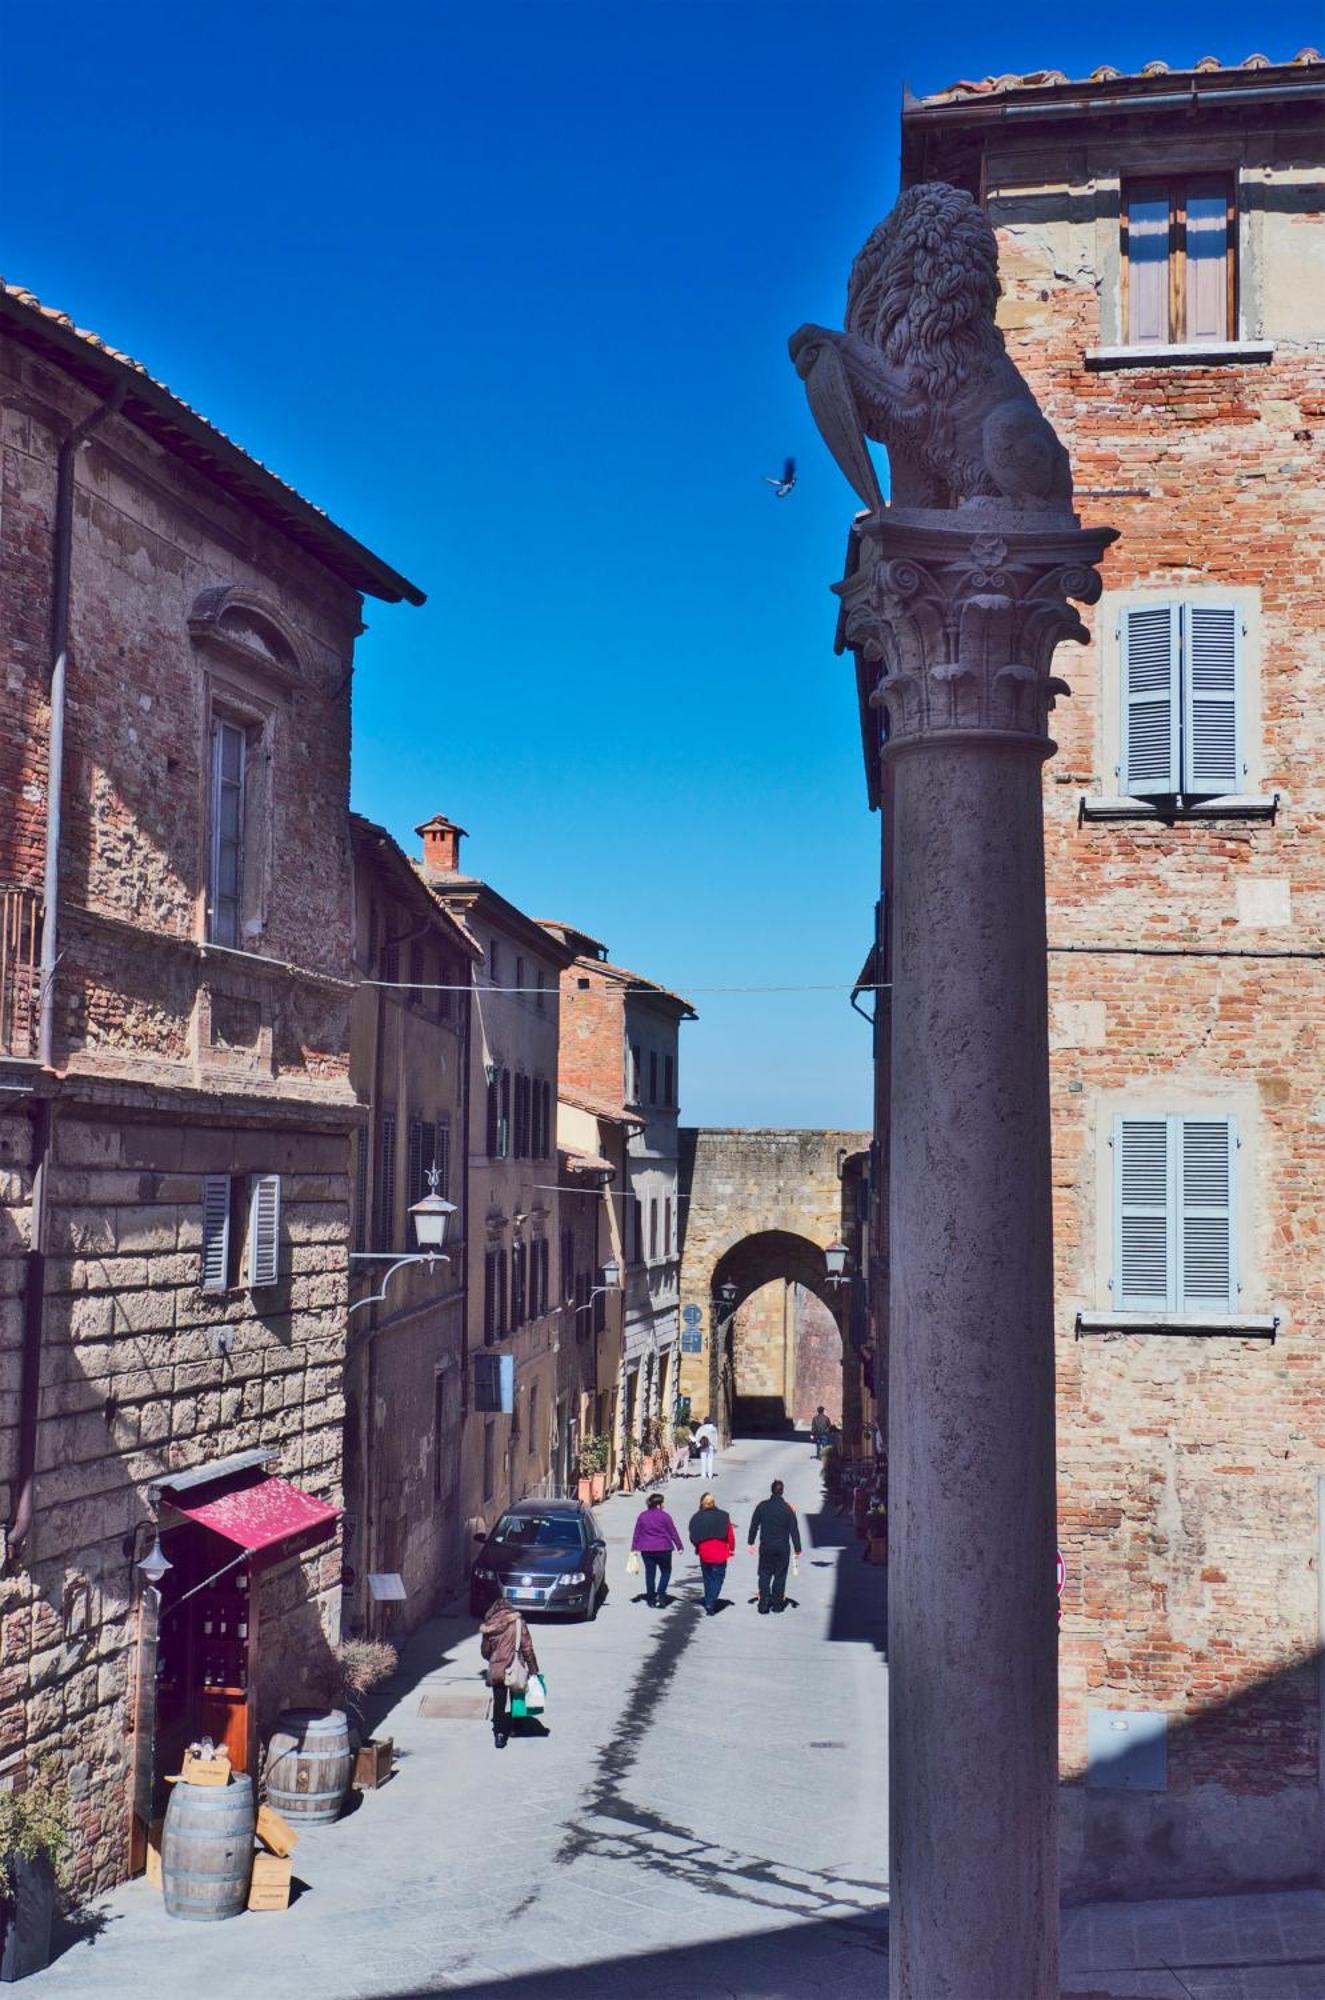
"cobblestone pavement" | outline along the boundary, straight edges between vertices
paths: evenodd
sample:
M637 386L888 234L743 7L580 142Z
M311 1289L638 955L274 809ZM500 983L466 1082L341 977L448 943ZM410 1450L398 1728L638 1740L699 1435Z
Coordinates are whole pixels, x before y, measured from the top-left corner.
M743 1532L771 1477L784 1476L807 1533L794 1610L761 1619L748 1602L754 1572L742 1545L729 1575L729 1608L711 1622L695 1611L698 1570L679 1558L671 1608L650 1612L623 1566L638 1502L617 1497L598 1511L609 1541L610 1594L595 1626L536 1623L535 1641L551 1687L547 1735L518 1738L499 1754L481 1717L427 1717L422 1706L472 1706L481 1689L474 1623L464 1616L435 1620L409 1644L382 1727L398 1744L398 1774L334 1827L305 1832L296 1854L299 1891L289 1911L200 1926L172 1922L142 1881L108 1896L53 1967L27 1984L34 2000L178 2000L178 1996L298 1994L300 2000L416 2000L454 1994L499 2000L615 2000L653 1990L733 2000L881 2000L886 1991L886 1697L882 1572L865 1568L843 1523L820 1512L813 1456L805 1442L744 1442L723 1455L714 1485ZM1076 2000L1325 2000L1325 1892L1087 1906L1064 1913L1064 1993ZM683 1529L702 1487L695 1478L672 1484L667 1501Z
M477 1638L469 1618L439 1619L416 1637L401 1664L384 1728L398 1743L398 1774L336 1826L304 1833L295 1858L301 1890L289 1911L196 1926L167 1920L157 1894L140 1881L104 1900L85 1933L29 1988L35 2000L147 2000L196 1992L239 1996L297 1992L301 2000L494 1993L515 2000L612 2000L650 1988L751 2000L877 1997L886 1990L886 1690L882 1572L865 1567L844 1524L819 1514L818 1477L807 1442L740 1442L721 1457L713 1486L744 1534L754 1504L781 1475L808 1531L794 1609L760 1618L749 1601L754 1571L742 1544L728 1575L728 1608L711 1621L697 1612L698 1568L678 1558L672 1606L650 1611L623 1565L638 1502L618 1497L598 1511L609 1541L610 1594L595 1625L534 1624L535 1642L549 1681L548 1732L495 1750L485 1721L422 1716L426 1696L448 1705L479 1687ZM702 1487L697 1477L673 1483L667 1499L683 1531Z

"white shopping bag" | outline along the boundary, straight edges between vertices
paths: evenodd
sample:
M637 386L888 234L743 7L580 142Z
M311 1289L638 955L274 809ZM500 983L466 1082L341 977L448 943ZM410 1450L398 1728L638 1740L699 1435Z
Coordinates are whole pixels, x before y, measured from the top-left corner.
M546 1705L546 1687L544 1678L541 1673L531 1674L524 1698L527 1715L542 1714Z

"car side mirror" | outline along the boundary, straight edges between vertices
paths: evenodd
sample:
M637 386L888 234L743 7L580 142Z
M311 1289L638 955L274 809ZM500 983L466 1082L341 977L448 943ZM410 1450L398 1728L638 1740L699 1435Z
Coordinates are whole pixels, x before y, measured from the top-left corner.
M480 1531L474 1533L473 1540L479 1544L485 1544L488 1538L486 1534Z
M596 1550L605 1550L607 1546L606 1541L600 1537L595 1537L590 1545Z

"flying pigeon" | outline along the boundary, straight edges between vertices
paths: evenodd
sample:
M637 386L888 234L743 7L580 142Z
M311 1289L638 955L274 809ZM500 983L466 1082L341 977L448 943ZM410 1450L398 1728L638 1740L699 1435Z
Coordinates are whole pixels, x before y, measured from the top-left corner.
M780 499L787 497L796 484L796 459L788 457L785 461L783 471L780 477L765 475L763 480L774 487L776 497Z

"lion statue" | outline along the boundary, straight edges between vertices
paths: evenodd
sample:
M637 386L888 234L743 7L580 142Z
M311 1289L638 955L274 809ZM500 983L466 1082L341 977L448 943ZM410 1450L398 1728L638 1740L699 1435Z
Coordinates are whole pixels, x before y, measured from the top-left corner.
M969 194L945 183L926 183L907 189L856 257L849 277L845 333L807 324L788 343L818 427L849 481L871 510L884 505L866 438L888 447L894 505L949 510L970 499L997 497L1071 510L1072 482L1067 454L1007 352L994 318L999 291L997 238L981 208Z

